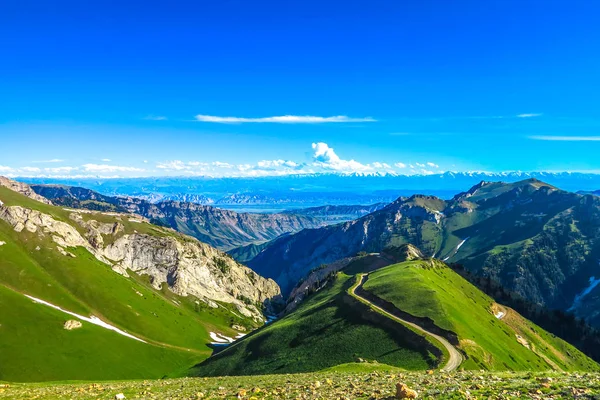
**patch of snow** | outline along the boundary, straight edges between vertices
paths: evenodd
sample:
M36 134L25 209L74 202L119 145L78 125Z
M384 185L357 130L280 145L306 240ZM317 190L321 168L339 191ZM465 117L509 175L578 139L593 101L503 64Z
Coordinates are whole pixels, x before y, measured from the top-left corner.
M236 340L222 334L217 333L213 332L209 332L209 334L212 340L219 343L232 343Z
M497 319L502 319L506 314L506 313L502 311L499 311L495 314L494 314Z
M213 342L210 343L213 345L228 345L234 342L235 342L236 339L246 335L239 336L241 335L239 333L235 340L232 338L219 333L211 332L208 333L213 341Z
M211 331L209 334L212 340L216 342L223 343L228 343L228 341L227 340L220 337L219 334L216 333Z
M468 236L467 238L466 238L459 243L456 248L456 252L458 252L458 251L462 246L469 238Z
M147 342L122 330L107 323L94 316L86 317L63 309L58 306L32 296L25 294L25 296L37 303L45 305L82 320L104 328L110 330L114 331L122 335L144 343L148 343Z
M470 237L467 237L459 243L451 254L443 259L442 261L446 261L455 255L463 245L469 238Z
M578 308L583 298L589 294L594 288L600 284L600 279L596 279L593 275L589 279L589 283L588 287L583 290L582 292L575 296L572 306L566 311L572 311Z

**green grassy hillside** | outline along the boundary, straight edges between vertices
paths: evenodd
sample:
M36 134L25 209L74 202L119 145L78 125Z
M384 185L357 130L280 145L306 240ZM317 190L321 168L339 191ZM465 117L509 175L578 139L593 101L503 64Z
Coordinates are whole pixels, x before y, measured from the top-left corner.
M421 334L369 307L369 302L393 313L399 311L401 317L448 338L465 357L459 369L476 370L598 370L599 366L572 346L542 330L513 311L499 305L438 260L420 260L406 262L374 270L360 261L350 264L323 289L310 296L295 310L281 319L249 336L230 348L202 363L190 371L190 375L209 375L281 373L316 371L342 364L355 362L359 358L410 370L436 368L444 365L446 355L435 340ZM370 273L364 289L370 295L361 299L350 295L351 289L362 273ZM506 314L499 320L494 314L501 311Z
M387 364L410 370L419 370L432 368L439 364L442 351L420 336L379 316L346 293L355 280L350 276L340 272L335 281L311 297L296 310L283 318L261 329L193 369L189 374L214 376L227 375L303 372L320 370L342 364L355 362L361 359Z
M597 370L598 365L569 344L551 335L520 316L514 311L496 304L493 300L442 263L437 261L413 261L389 266L371 273L363 289L392 304L397 308L414 316L430 318L440 328L456 333L460 341L459 348L469 356L462 366L467 369L514 370L542 370L551 368L565 370ZM494 313L504 313L502 319L496 318ZM517 339L517 335L523 338L520 343Z
M16 232L8 223L0 218L0 380L15 381L37 381L44 380L156 378L182 371L211 355L209 331L216 331L231 336L237 335L230 325L257 326L249 318L242 318L233 306L223 303L217 308L212 308L192 296L182 297L166 289L155 290L146 277L131 272L129 278L119 275L82 247L67 249L74 257L61 254L50 236L24 230ZM61 208L40 203L0 186L0 199L6 207L16 205L40 211L80 229L69 217L69 212ZM69 331L62 328L65 321L76 318L42 304L36 304L24 295L30 295L77 314L96 317L147 342L143 343L87 322L81 328ZM155 235L179 235L173 232L142 222L133 222L126 218L119 218L125 228L120 234L139 232ZM87 214L83 217L113 223L117 217L103 214Z

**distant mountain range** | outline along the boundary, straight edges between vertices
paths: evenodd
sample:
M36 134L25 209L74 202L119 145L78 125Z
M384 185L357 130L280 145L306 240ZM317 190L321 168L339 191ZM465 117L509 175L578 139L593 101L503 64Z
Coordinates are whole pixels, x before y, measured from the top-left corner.
M388 246L409 243L418 246L426 255L461 264L474 273L489 277L500 282L504 288L517 293L530 301L552 308L571 311L595 325L600 325L600 197L566 192L534 178L514 183L482 182L448 200L422 195L400 198L382 209L355 220L316 229L309 229L282 237L267 245L247 264L259 273L275 279L286 293L313 268L353 255L360 251L377 252Z
M141 199L132 197L118 197L106 196L85 188L56 185L31 185L32 189L38 194L50 200L55 204L68 207L89 209L101 211L126 212L140 215L159 225L167 226L194 237L204 242L223 250L227 250L257 242L269 241L286 233L294 232L307 228L319 227L324 225L323 220L315 217L290 214L271 214L239 213L210 206L192 203L173 201L165 201L154 203Z
M455 194L482 181L495 181L514 182L531 178L539 179L564 190L575 191L592 191L600 188L600 174L557 172L506 172L498 173L476 172L446 172L442 174L423 175L337 174L293 175L280 177L238 178L176 177L97 179L60 178L21 178L24 182L38 184L59 184L85 187L105 195L118 196L136 196L152 202L171 200L221 206L225 208L237 209L243 206L262 206L255 209L259 211L326 205L372 204L380 202L388 203L400 196L409 196L413 194L434 195L443 199L449 199Z

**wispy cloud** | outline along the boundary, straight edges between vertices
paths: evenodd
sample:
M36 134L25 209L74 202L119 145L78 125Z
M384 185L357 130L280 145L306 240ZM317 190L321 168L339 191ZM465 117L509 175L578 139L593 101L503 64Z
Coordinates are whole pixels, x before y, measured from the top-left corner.
M520 118L531 118L543 116L542 115L541 113L521 113L523 114L519 114L515 117Z
M101 159L102 162L110 162L113 160L106 158Z
M376 120L370 117L360 118L352 118L344 115L327 117L317 116L302 116L290 115L254 118L238 117L225 117L206 115L200 115L195 116L196 121L202 122L219 123L227 123L231 124L240 123L270 123L293 124L308 124L331 123L371 122L376 122Z
M56 159L43 160L33 161L33 163L60 163L66 161L62 159L54 158Z
M151 115L149 115L143 118L143 119L147 120L156 121L163 121L167 120L167 117L165 116Z
M528 138L533 140L552 141L600 141L600 136L563 136L541 135L535 135L533 136L529 136Z

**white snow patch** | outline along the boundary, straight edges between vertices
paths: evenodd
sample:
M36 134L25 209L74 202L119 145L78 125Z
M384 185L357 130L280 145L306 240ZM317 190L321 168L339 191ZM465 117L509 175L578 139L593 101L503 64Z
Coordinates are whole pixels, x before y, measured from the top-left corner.
M583 298L589 294L594 288L600 284L600 279L596 279L593 275L589 279L589 286L585 289L579 294L575 296L572 306L566 311L572 311L579 307L581 302Z
M86 317L63 309L58 306L32 296L25 294L23 294L27 297L37 303L45 305L82 320L102 327L106 329L114 331L122 335L144 343L148 343L147 342L122 330L107 323L94 316Z
M212 340L216 342L223 343L228 343L228 341L227 340L220 337L219 334L218 334L214 332L209 332L209 334Z
M443 259L442 261L446 261L456 254L458 251L469 238L470 237L467 237L459 243L451 254Z
M211 332L208 333L213 341L211 344L216 345L228 345L232 343L237 340L219 333ZM235 338L239 338L240 336L239 335Z
M506 313L502 311L499 311L495 314L494 314L497 319L502 319L506 314Z
M466 238L459 243L456 248L456 252L458 252L458 251L462 246L469 238L468 236L467 238Z

